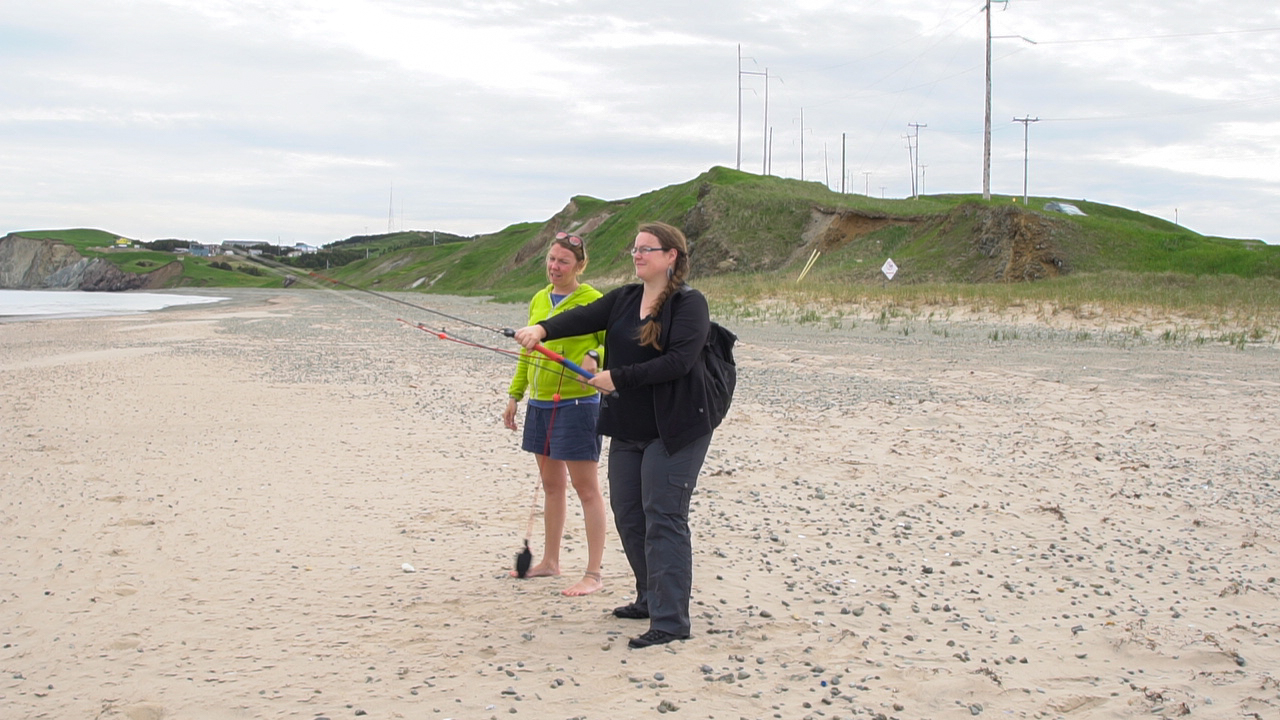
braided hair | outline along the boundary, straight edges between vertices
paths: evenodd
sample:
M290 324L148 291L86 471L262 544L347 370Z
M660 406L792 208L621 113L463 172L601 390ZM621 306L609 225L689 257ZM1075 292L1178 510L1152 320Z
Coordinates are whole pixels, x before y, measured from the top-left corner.
M689 270L688 243L686 237L680 229L665 223L657 222L649 222L639 226L637 233L648 233L657 238L664 251L677 250L676 263L669 269L667 285L655 301L649 321L641 327L638 338L640 344L661 351L660 339L662 328L660 319L662 309L671 296L683 287Z

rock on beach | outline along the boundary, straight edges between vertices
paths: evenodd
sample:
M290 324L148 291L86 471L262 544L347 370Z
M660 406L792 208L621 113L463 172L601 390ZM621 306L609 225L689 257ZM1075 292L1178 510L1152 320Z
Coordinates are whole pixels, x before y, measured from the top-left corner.
M605 591L573 600L558 593L586 563L580 512L571 499L560 578L513 580L505 573L524 539L536 480L534 464L500 420L512 364L503 356L450 343L396 321L403 309L334 292L231 290L232 301L131 317L0 323L0 536L7 550L0 564L0 704L15 717L495 717L639 717L852 718L1280 716L1276 614L1280 512L1280 354L1275 346L1161 345L1111 333L1029 325L1001 336L982 318L822 325L718 317L741 336L739 395L712 445L692 506L695 575L692 639L635 652L624 642L646 626L609 613L631 599L632 578L611 528L605 560ZM522 323L522 306L429 296L430 305L498 327Z

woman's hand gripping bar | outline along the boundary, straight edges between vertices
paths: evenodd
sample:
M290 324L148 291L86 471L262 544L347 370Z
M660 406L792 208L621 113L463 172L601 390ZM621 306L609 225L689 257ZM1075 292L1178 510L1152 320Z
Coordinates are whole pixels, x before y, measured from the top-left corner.
M532 349L543 355L549 359L562 365L566 368L575 373L588 380L593 379L595 375L562 355L553 351L539 343L534 345ZM510 328L506 328L502 331L505 336L514 338L516 331ZM617 390L606 393L611 397L617 398Z

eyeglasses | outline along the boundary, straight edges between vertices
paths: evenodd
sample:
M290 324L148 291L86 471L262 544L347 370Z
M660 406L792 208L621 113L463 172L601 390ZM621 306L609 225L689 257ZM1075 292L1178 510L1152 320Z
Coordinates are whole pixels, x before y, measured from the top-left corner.
M573 247L584 247L584 241L581 237L563 232L558 232L555 236L555 240L563 240Z
M648 247L642 246L640 247L634 247L629 250L629 253L633 256L665 251L667 249L660 247Z

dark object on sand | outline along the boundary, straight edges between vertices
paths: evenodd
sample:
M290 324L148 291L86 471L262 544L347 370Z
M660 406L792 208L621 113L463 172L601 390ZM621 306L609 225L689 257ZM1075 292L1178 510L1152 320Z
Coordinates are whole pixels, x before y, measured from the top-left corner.
M515 569L518 578L525 578L532 564L532 554L529 545L528 539L526 539L523 550L517 555Z

